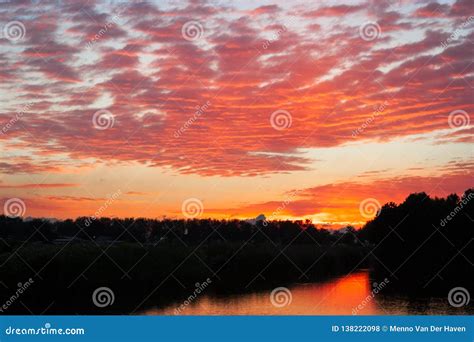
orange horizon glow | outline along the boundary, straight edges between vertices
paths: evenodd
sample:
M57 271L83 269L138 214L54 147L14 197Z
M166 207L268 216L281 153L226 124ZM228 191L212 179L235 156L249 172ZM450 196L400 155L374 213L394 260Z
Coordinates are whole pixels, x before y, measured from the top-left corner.
M238 3L224 6L208 2L110 4L97 3L52 5L41 2L33 6L19 2L0 10L1 19L16 29L0 40L0 93L3 101L0 110L0 202L6 215L6 201L16 197L24 203L23 217L72 218L95 215L109 217L252 219L261 214L276 220L308 220L321 227L363 226L376 212L361 213L361 203L402 202L410 193L425 192L431 196L462 195L465 190L474 186L473 111L474 64L472 60L474 28L466 13L472 12L472 4L464 0L444 0L439 3L395 4L368 0L352 5L341 5L338 1L310 4L298 1L285 4Z

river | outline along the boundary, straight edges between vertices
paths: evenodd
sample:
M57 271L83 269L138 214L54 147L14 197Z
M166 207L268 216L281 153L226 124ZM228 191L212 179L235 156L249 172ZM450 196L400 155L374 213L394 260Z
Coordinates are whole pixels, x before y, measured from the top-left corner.
M296 284L288 286L289 292L281 291L279 298L275 296L272 304L271 290L267 291L235 295L215 296L203 293L181 310L179 315L349 315L353 314L362 315L400 315L409 314L413 315L472 314L472 307L455 308L449 305L447 298L416 299L383 294L383 288L370 280L368 269L319 283ZM174 315L176 308L184 303L179 303L161 308L151 308L146 310L141 314L154 315ZM384 286L390 286L389 282Z

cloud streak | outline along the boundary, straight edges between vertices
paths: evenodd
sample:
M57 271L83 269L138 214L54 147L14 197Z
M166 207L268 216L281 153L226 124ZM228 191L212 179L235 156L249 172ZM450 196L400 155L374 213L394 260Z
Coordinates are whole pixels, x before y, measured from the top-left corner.
M89 2L39 3L12 2L0 8L0 25L19 20L25 27L22 37L0 38L0 91L3 95L0 113L0 145L5 152L0 159L0 170L8 179L1 189L24 189L73 188L74 184L55 179L49 184L11 177L33 175L59 175L99 166L142 165L162 172L201 177L270 177L311 171L316 161L301 151L344 147L359 142L387 142L402 138L434 136L440 152L445 145L472 143L474 26L467 15L473 10L470 0L459 0L444 4L429 0L400 6L395 2L365 1L356 5L291 3L287 4L224 5L209 1L170 5L135 2L115 4ZM329 203L335 199L308 195L286 214L296 216L321 213L324 198ZM99 111L110 113L111 124L98 129L93 115ZM448 118L453 111L465 112L464 124L454 127ZM244 211L271 208L277 201L273 198L258 205L246 204ZM366 193L352 180L346 180L347 189L355 193ZM377 188L376 177L376 173L365 175ZM274 113L285 113L284 122L276 121ZM325 194L335 189L329 186L317 189ZM472 172L472 164L466 164L464 171ZM447 178L458 175L452 168ZM413 182L405 178L400 185Z

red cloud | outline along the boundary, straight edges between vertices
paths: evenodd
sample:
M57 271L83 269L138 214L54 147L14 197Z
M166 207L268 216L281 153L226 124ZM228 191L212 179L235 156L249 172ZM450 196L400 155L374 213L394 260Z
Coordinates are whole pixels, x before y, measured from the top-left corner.
M361 5L354 6L348 5L338 5L336 6L332 6L319 8L313 11L305 12L303 14L304 16L313 17L324 17L341 16L357 12L363 10L365 7Z
M284 9L275 5L255 6L251 17L230 14L241 13L225 7L190 4L179 7L167 7L141 3L101 8L91 5L66 4L52 15L46 15L51 5L40 3L34 7L12 5L2 16L23 18L26 29L25 38L15 44L3 39L0 72L3 90L9 93L9 102L0 116L2 128L14 119L15 124L0 136L0 142L9 149L30 148L35 156L43 157L41 162L33 158L20 164L5 160L1 160L0 167L6 173L60 169L54 161L54 157L67 155L78 163L88 158L105 161L135 161L151 166L170 167L180 172L227 176L249 176L306 169L310 162L298 153L303 148L332 147L361 139L384 140L450 128L447 115L457 108L471 114L474 110L472 102L472 28L466 27L466 35L453 35L445 29L459 26L468 3L459 0L451 7L439 6L446 17L429 19L434 22L427 29L425 17L433 5L421 7L413 13L387 10L387 6L377 6L373 11L366 5L341 5L316 8L294 5ZM353 20L357 15L378 24L380 32L373 40L364 38ZM108 130L98 130L92 125L93 114L104 108L113 113L114 123ZM85 45L97 29L112 21L117 12L121 18L103 33L90 51ZM271 123L272 113L283 111L289 114L287 126L280 129ZM444 135L440 142L467 142L470 138L462 132ZM415 29L425 35L417 41L403 40L407 32ZM18 106L35 99L29 111L16 120ZM183 36L183 25L192 22L197 39ZM354 134L367 120L372 120L369 128ZM329 19L315 24L313 17ZM385 108L380 112L373 110L382 104Z

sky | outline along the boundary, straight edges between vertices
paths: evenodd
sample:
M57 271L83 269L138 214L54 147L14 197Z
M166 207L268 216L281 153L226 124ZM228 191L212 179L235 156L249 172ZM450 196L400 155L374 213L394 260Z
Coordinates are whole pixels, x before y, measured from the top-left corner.
M5 216L75 218L79 216L244 219L263 214L270 219L308 219L322 227L360 226L375 216L385 202L401 202L410 193L423 191L432 196L460 195L474 183L473 127L474 49L474 3L470 0L430 1L383 0L310 2L306 1L140 1L116 2L24 0L0 3L0 199Z

